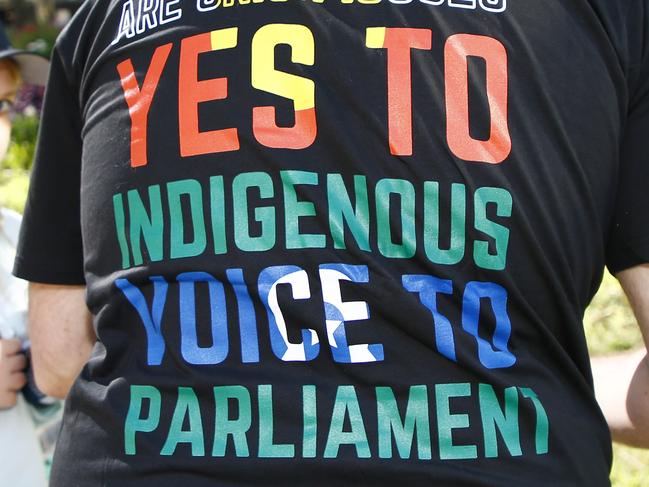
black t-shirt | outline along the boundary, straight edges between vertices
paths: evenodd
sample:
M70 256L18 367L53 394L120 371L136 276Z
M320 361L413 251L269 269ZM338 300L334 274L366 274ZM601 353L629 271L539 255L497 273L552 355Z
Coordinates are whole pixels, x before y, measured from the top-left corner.
M645 0L398 0L265 0L131 1L87 0L56 43L16 274L32 281L86 285L99 344L70 393L52 474L53 486L318 485L607 485L611 456L609 431L595 400L581 319L607 265L614 272L649 260L649 144L649 3Z

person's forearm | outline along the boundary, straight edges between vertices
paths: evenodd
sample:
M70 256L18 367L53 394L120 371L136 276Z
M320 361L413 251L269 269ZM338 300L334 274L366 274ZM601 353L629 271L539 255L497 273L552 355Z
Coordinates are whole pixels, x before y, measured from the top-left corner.
M592 362L597 400L605 416L614 441L641 448L649 448L649 359L643 350L606 357L595 358Z
M42 392L52 397L65 398L74 381L89 358L96 339L92 326L90 315L85 304L85 288L80 286L62 286L31 283L29 289L29 329L32 351L32 362L36 384Z

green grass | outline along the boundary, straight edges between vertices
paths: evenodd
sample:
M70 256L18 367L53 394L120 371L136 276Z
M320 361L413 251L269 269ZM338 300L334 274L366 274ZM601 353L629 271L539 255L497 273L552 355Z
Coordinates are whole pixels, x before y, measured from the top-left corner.
M24 207L29 181L29 177L27 171L17 170L5 170L0 170L0 206L7 207L17 211L21 212Z
M611 475L612 487L647 487L649 484L649 450L644 450L636 449L616 444L614 444L614 460Z
M601 287L586 312L584 320L585 330L590 350L593 355L600 355L642 347L642 338L632 312L617 280L606 272ZM614 444L614 460L611 475L611 480L613 487L644 487L649 486L649 450L642 450Z
M38 120L34 117L18 116L13 122L11 143L7 153L0 166L0 205L22 212L25 202L29 180L29 170L35 151L35 140L38 129Z
M605 273L602 283L597 294L586 311L584 319L584 325L590 351L592 355L601 355L619 351L625 351L642 346L642 337L633 314L623 293L616 279L608 273Z

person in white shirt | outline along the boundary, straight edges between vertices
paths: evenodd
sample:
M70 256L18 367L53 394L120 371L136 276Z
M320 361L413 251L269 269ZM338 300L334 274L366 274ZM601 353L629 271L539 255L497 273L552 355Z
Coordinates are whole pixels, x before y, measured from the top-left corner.
M27 404L20 393L27 380L25 370L27 363L23 350L27 338L26 319L27 300L26 283L13 277L11 273L20 224L20 215L8 209L0 208L0 485L10 485L14 487L45 487L46 480L43 456L36 434L34 423L30 415ZM17 92L22 82L33 84L44 84L47 77L48 61L35 53L13 49L0 24L0 158L4 157L9 145L11 126L10 112Z

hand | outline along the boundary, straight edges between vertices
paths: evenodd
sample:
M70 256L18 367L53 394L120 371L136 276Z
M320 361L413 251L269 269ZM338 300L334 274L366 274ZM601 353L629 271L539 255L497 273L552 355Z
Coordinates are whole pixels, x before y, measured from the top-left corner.
M4 340L0 339L0 410L4 409L8 409L16 405L17 398L17 394L26 383L26 376L24 371L27 364L26 359L21 350L21 342L18 340Z

